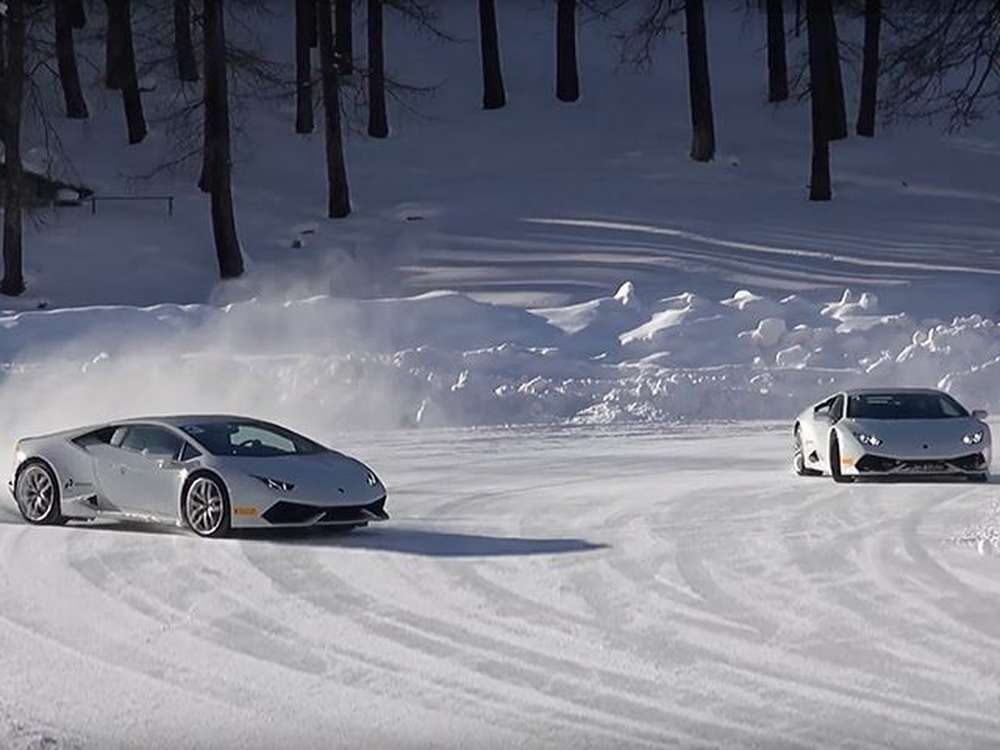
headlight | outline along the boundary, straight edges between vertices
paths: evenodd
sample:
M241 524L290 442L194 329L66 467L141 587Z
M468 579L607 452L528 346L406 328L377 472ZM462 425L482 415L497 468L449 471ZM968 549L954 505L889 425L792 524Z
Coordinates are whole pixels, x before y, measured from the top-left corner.
M378 479L374 473L368 470L366 482L369 486L374 487L378 485Z
M295 485L292 483L271 478L253 475L255 478L265 484L270 489L275 491L290 492L294 489Z
M863 445L873 447L877 447L881 445L883 441L875 435L867 433L854 433L855 438Z
M975 445L981 443L984 437L984 431L978 431L973 433L968 434L963 437L963 442L967 445Z

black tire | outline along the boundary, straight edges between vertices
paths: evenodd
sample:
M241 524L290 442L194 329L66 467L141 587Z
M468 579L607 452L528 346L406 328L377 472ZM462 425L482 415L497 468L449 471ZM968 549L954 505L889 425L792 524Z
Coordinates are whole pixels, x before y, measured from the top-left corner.
M23 463L17 470L15 480L14 498L20 512L25 521L33 525L60 525L65 524L67 520L61 513L61 494L59 485L54 472L46 462L40 459L32 459ZM48 479L48 490L51 494L51 498L45 510L39 514L30 511L27 504L32 496L38 490L33 486L29 486L32 482L32 478L41 476L39 471Z
M849 483L853 482L853 477L843 475L841 471L841 460L839 447L839 443L835 435L831 435L829 450L829 463L831 475L835 483Z
M207 471L193 473L186 481L181 495L181 514L185 525L197 535L207 538L218 538L228 536L231 531L231 506L228 491L225 484L218 475ZM213 486L218 494L218 511L220 515L217 523L208 523L198 511L200 501L194 499L193 492L201 494L209 485ZM211 503L210 499L206 495L206 502ZM202 508L206 503L201 503Z

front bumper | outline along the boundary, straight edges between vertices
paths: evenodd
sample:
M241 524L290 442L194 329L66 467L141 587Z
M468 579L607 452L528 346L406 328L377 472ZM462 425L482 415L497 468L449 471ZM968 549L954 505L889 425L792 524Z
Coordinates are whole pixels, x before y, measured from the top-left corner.
M279 526L354 525L388 520L390 515L385 511L386 495L368 504L351 506L319 506L283 500L276 502L260 515L260 519L272 526Z
M989 469L989 459L984 453L980 452L949 458L900 458L870 454L865 454L853 462L854 473L859 476L924 476L947 475L978 475L987 473Z

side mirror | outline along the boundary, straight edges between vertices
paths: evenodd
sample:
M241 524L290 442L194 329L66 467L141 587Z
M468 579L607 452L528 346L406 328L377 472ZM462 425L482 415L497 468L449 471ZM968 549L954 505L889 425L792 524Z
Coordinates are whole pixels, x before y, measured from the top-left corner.
M985 420L988 416L988 412L983 409L977 409L972 411L972 417L981 420Z

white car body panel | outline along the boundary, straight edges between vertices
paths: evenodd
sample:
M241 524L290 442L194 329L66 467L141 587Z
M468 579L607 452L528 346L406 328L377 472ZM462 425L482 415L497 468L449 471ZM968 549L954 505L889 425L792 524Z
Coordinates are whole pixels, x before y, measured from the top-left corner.
M889 388L847 391L833 395L802 411L796 419L795 424L800 436L805 467L819 473L831 475L829 449L834 435L840 451L840 471L845 476L952 475L986 476L992 460L991 432L981 413L972 413L968 416L927 419L865 419L848 417L846 408L836 415L826 416L823 406L840 397L845 405L851 395L907 393L937 394L941 392L925 389L896 389ZM863 445L857 434L873 435L880 441L879 445ZM982 453L983 463L975 465L959 460ZM981 441L973 444L965 443L964 438L981 432ZM876 463L870 460L864 470L857 465L866 455L880 460Z
M208 471L222 480L230 500L232 528L266 528L323 525L356 525L387 520L383 507L387 489L369 467L354 458L333 450L299 455L255 457L211 454L194 436L180 429L180 425L200 420L258 422L244 417L198 416L187 417L158 417L118 421L19 440L8 486L13 490L19 468L33 460L42 460L54 472L61 496L61 514L69 519L122 518L182 525L181 503L184 485L193 472ZM73 440L103 429L146 425L166 430L194 448L200 454L185 461L159 458L105 443L83 447ZM288 490L272 489L256 477L268 477L294 486ZM294 520L285 520L289 514L276 515L294 504Z

